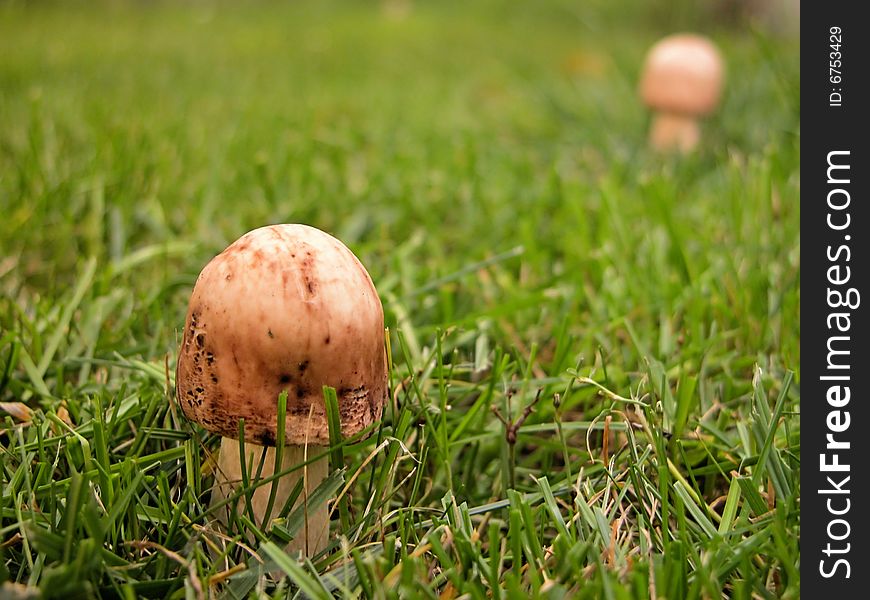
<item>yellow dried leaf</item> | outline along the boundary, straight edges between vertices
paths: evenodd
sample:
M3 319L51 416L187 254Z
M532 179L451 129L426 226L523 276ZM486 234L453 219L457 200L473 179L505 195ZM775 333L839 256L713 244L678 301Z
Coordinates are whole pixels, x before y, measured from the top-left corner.
M72 421L69 413L65 405L62 404L57 411L57 416L65 423L71 427L75 427Z
M24 422L29 422L32 417L32 410L26 405L20 402L0 402L0 410L10 415L16 420Z
M456 589L452 584L448 582L444 589L439 596L439 600L451 600L456 597L457 593Z

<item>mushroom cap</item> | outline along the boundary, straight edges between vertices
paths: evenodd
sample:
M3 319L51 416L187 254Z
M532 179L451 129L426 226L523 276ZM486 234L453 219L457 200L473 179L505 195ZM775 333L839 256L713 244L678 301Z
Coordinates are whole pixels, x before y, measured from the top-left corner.
M238 437L238 419L245 418L245 440L262 446L285 445L328 445L329 439L322 385L336 388L343 435L351 436L380 419L388 393L383 309L371 278L356 256L339 240L311 226L293 224L266 226L246 233L208 263L198 277L189 304L177 366L176 383L178 401L185 415L210 431L231 438ZM288 393L284 441L276 440L278 396L285 389Z
M656 43L649 51L645 60L640 85L640 94L644 103L656 110L701 116L711 113L717 106L721 93L724 75L724 65L720 53L710 40L702 36L684 33L668 36Z

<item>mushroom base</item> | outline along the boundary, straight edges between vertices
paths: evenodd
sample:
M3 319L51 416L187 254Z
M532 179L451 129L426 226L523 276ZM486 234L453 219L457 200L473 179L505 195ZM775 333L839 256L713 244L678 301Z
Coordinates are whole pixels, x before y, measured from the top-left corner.
M693 150L698 144L700 140L700 128L696 117L673 113L656 113L653 118L650 131L650 145L656 150L665 152L676 151L687 153Z
M277 518L301 478L305 483L291 510L307 504L308 497L328 475L328 456L324 457L284 475L275 481L258 486L254 489L251 500L251 508L257 525L262 526L273 486L277 486L275 497L269 519ZM232 495L242 484L240 450L238 440L224 437L221 444L211 502L212 506ZM289 553L301 552L305 556L314 556L326 547L329 535L329 517L326 502L308 510L304 524L286 548ZM275 472L275 448L245 443L245 467L249 479L253 479L262 460L261 478L271 477ZM282 463L277 472L285 471L305 461L306 447L293 445L283 447ZM225 527L229 521L229 514L246 514L246 498L243 494L237 501L231 502L217 511L217 518ZM326 448L319 446L308 446L308 457L322 454Z

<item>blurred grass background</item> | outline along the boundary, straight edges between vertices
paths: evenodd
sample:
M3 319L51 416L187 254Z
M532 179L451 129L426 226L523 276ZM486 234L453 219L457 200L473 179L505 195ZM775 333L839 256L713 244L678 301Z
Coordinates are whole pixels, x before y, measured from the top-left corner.
M26 536L25 521L56 531L83 531L74 517L51 525L13 509L16 493L67 480L76 467L60 461L47 470L16 453L62 409L72 425L84 427L131 392L140 406L116 426L108 462L119 465L130 458L122 440L145 427L157 432L136 444L136 458L187 445L167 432L183 429L169 410L161 374L165 356L172 371L188 293L204 262L245 231L271 222L304 222L335 234L359 254L380 291L393 340L394 382L420 378L413 394L397 399L384 430L395 436L404 413L430 434L403 438L418 461L425 493L403 496L400 471L381 477L390 462L377 459L358 483L370 477L388 490L379 514L392 515L359 540L410 540L389 510L439 509L446 493L473 507L508 497L501 425L479 397L517 416L541 389L542 401L527 425L553 424L557 418L587 422L613 410L612 399L588 387L565 389L573 367L624 397L645 398L656 452L637 463L623 454L610 470L636 469L668 504L666 457L710 507L747 473L776 516L754 513L747 496L736 496L745 527L728 544L780 527L794 538L771 537L772 550L753 546L741 568L711 577L702 566L710 535L658 515L698 557L683 570L665 569L667 536L643 552L680 594L794 594L797 539L798 386L783 384L792 370L800 381L799 40L739 2L393 2L8 2L0 5L0 357L4 370L0 401L26 405L25 423L6 417L2 533ZM636 98L639 70L646 49L661 36L684 29L705 33L720 46L728 66L721 110L705 122L703 149L684 158L652 155L644 145L649 114ZM594 490L607 488L598 449L582 430L554 445L532 429L516 459L520 491L539 490L532 475L571 486L581 466L595 466ZM649 586L640 564L589 575L592 550L572 575L554 579L565 594ZM169 580L157 595L194 590L193 576L164 557L146 560L105 541L106 548L141 567L129 580ZM420 569L399 587L378 594L423 594L416 579L438 593L460 589L443 557L430 552L406 561ZM10 578L49 589L34 559L63 570L71 557L9 543ZM203 579L220 570L190 535L156 525L149 538L198 558ZM768 431L792 481L787 499L768 492L765 443ZM175 506L194 506L178 456L164 465ZM97 589L126 590L108 564L83 576ZM757 399L782 393L787 401L759 425ZM688 456L659 434L684 421ZM556 516L542 508L534 513L546 547ZM522 593L542 594L542 583L525 574L514 583ZM402 555L394 546L373 573L388 572ZM638 551L637 531L620 542L626 558ZM351 473L375 442L349 455ZM464 434L447 445L436 440L459 426ZM341 562L336 545L319 570ZM520 560L501 548L501 565ZM133 491L144 507L152 502L142 490Z
M540 284L550 279L555 266L601 294L604 267L665 278L653 290L675 275L671 264L638 269L637 260L652 260L651 253L636 251L657 242L673 255L675 226L687 237L709 230L700 243L698 272L717 259L708 242L728 248L740 243L752 257L764 254L769 235L795 238L796 232L773 226L776 211L798 223L796 184L798 91L796 43L768 39L750 29L728 29L716 39L727 53L729 82L721 112L706 126L707 152L680 166L649 157L643 147L647 115L636 99L636 81L643 52L662 33L707 23L711 15L686 3L635 6L602 2L577 7L567 1L517 6L492 2L470 4L329 3L133 4L5 6L2 77L4 254L20 265L8 286L27 282L38 291L68 285L82 256L115 262L151 243L192 241L201 262L243 232L267 222L307 221L354 244L364 240L376 281L401 272L393 257L406 246L416 267L437 278L462 263L524 243ZM157 279L142 271L124 281L136 290L171 284L176 274L160 265ZM652 207L679 213L680 221L665 225L672 239L655 241L663 216ZM618 239L608 216L607 189L616 194L610 201L626 221ZM625 315L630 294L615 294L612 315ZM738 321L760 312L740 306ZM761 222L771 225L761 236L751 235ZM728 188L728 179L759 187ZM613 248L613 260L593 260Z

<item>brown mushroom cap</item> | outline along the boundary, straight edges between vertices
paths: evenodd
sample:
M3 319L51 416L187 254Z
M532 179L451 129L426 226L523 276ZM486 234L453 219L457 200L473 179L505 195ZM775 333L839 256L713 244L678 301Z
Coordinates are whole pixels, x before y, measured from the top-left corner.
M383 309L375 288L365 268L343 243L318 229L296 224L266 226L245 234L208 263L198 277L190 300L177 367L177 397L185 415L210 431L232 439L238 436L238 419L245 418L245 440L265 447L283 442L276 440L278 395L288 390L284 445L329 444L322 385L330 385L337 390L343 435L352 436L380 418L388 392Z
M715 109L720 98L724 74L724 67L722 59L714 44L705 37L693 34L676 34L662 39L651 48L646 57L640 84L640 94L645 104L656 110L699 116L708 114Z

